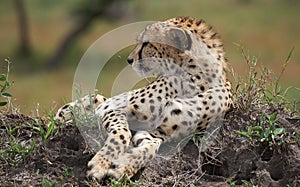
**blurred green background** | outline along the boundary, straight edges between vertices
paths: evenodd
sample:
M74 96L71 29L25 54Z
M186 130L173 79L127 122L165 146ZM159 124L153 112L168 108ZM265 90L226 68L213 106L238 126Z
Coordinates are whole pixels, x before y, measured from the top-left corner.
M0 50L1 68L5 66L4 59L8 57L13 61L10 79L15 82L10 92L13 96L12 102L20 112L31 115L42 115L46 112L54 111L66 101L70 101L72 94L72 86L74 74L81 57L91 44L105 33L113 29L126 24L139 21L157 21L179 16L188 16L204 19L220 33L225 45L225 49L229 62L234 69L236 76L245 76L248 70L239 45L243 46L248 53L258 58L259 66L265 66L274 71L275 76L279 74L285 61L291 49L295 47L291 60L280 82L283 88L291 86L300 88L300 1L296 0L187 0L154 0L150 1L132 0L13 0L0 0ZM100 93L110 96L106 90L110 89L113 79L118 73L120 69L126 65L126 59L131 49L124 49L112 58L99 79L100 85ZM291 100L300 101L300 92L295 89L291 89L287 96ZM4 67L1 72L5 71Z

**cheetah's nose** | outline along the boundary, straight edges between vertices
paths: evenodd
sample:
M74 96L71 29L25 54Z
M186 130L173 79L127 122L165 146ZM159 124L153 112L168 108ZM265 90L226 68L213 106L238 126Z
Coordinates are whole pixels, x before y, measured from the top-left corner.
M132 64L134 60L132 59L134 58L128 58L127 61L129 64Z

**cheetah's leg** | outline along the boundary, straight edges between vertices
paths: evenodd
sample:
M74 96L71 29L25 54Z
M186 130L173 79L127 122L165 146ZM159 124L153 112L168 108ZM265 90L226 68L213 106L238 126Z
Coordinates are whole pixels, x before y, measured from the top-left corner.
M145 131L140 131L135 134L135 135L132 140L134 145L138 147L132 147L134 148L128 150L123 154L119 156L117 160L114 160L112 167L108 170L108 175L113 177L117 179L121 179L125 174L129 178L133 176L143 167L151 160L156 157L159 147L163 141L159 138L155 138L151 136L149 132Z
M102 147L91 160L88 164L88 168L92 168L87 172L87 176L95 178L99 180L108 175L110 175L108 170L115 167L114 160L118 159L119 155L123 154L125 150L129 145L131 137L131 133L129 129L126 117L126 113L121 110L111 110L105 114L102 119L102 124L108 133L107 139Z
M179 144L185 138L193 134L197 126L198 119L196 113L196 107L191 105L186 101L181 100L180 102L175 100L168 103L167 107L164 109L163 122L157 128L150 132L140 131L136 133L132 140L136 147L126 151L125 153L119 156L117 160L114 161L113 166L108 170L109 175L119 179L125 174L129 177L132 177L137 171L143 167L151 160L156 157L157 152L162 143L172 140Z

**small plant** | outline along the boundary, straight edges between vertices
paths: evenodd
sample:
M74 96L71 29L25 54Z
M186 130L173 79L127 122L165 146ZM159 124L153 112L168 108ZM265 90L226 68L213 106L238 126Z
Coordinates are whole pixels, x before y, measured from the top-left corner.
M27 142L26 141L18 142L17 140L13 140L8 143L9 148L5 150L0 150L0 163L5 163L10 165L13 166L20 160L24 160L26 156L32 153L35 147L35 141L33 140L31 140L30 147L26 146Z
M52 182L46 179L43 179L42 182L42 186L45 187L54 187L56 183L54 182Z
M240 109L245 113L249 113L253 110L252 107L259 105L273 105L280 109L287 108L297 112L297 101L291 102L286 97L287 93L293 88L299 91L299 88L289 87L285 90L281 89L279 85L280 80L285 71L287 66L290 62L293 54L294 48L291 49L285 61L282 66L280 74L274 76L274 73L269 69L265 67L259 68L257 67L258 61L255 56L251 56L247 53L243 47L238 44L235 44L240 48L249 70L247 75L244 79L235 75L233 68L231 71L233 78L237 77L232 87L233 90L236 107Z
M142 180L140 181L134 182L136 181L132 181L126 176L125 175L121 181L118 181L112 178L109 178L110 182L110 184L114 187L140 187L142 182L143 182Z
M233 178L229 178L225 181L231 186L229 187L236 187L236 182L238 181L231 179Z
M246 132L242 131L236 131L236 134L243 136L247 138L251 141L264 143L267 142L269 146L280 145L278 146L285 145L284 137L286 135L286 131L285 128L279 127L279 125L276 121L277 117L277 112L273 113L274 114L269 115L265 113L262 114L262 119L259 126L250 126L248 127Z
M35 121L38 126L27 124L33 128L31 129L38 131L40 135L43 142L47 140L50 136L52 133L54 129L55 122L54 120L50 120L50 122L47 128L46 129L45 131L44 128L41 124L40 120L36 119L35 120Z
M0 74L0 96L6 100L7 101L2 101L0 102L0 106L4 106L8 104L12 95L6 91L12 86L12 82L9 81L10 66L11 62L9 58L8 58L4 60L7 64L6 73Z
M19 133L18 130L22 128L22 127L18 125L14 127L8 124L3 124L0 128L2 127L5 128L5 131L1 131L6 134L6 137L4 137L4 141L2 141L3 147L0 151L0 165L3 164L7 164L11 166L15 166L19 161L23 161L26 157L28 155L32 153L35 147L35 141L34 139L28 140L18 139L20 138L16 137Z
M255 185L250 181L245 180L241 180L242 183L247 187L254 187Z
M60 168L62 169L65 176L68 177L73 177L74 175L74 174L71 168L65 167Z

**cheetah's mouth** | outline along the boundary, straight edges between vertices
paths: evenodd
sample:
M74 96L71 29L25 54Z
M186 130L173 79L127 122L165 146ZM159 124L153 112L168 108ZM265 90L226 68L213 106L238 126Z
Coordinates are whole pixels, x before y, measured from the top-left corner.
M144 60L146 59L142 59L140 60L134 61L132 65L132 67L136 73L140 76L144 76L153 75L151 74L155 73L152 67L151 69L151 66L148 66L151 65L153 62L154 61L150 59ZM148 63L149 65L147 65Z

